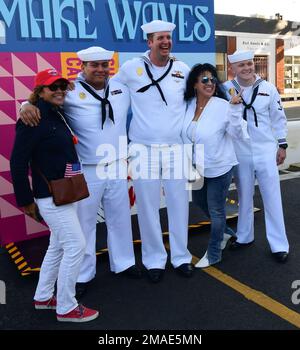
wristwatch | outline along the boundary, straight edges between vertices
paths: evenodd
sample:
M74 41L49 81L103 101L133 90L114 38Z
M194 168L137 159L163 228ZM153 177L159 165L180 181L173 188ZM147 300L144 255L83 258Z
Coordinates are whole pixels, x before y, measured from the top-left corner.
M288 144L286 143L284 144L280 144L279 147L283 149L287 149L288 148Z

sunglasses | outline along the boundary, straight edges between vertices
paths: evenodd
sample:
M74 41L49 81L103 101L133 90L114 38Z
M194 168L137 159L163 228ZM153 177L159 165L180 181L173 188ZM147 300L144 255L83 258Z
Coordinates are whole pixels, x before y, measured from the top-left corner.
M46 86L50 91L54 92L58 90L59 88L62 91L66 91L68 87L68 84L66 83L60 83L58 84L52 84L48 86Z
M208 84L210 80L210 83L215 85L217 83L217 79L214 77L208 78L210 77L205 76L201 78L201 83L204 84Z

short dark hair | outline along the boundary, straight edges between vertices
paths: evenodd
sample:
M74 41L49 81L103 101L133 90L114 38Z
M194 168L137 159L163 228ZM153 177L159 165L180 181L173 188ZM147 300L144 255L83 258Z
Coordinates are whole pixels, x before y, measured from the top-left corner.
M154 34L155 33L148 33L147 36L147 40L153 40Z
M221 81L219 80L217 72L215 67L212 65L208 63L203 63L205 64L198 64L193 67L190 72L187 81L186 86L186 90L184 95L184 99L187 101L191 99L196 96L194 86L197 82L200 75L205 72L210 72L215 79L216 77L216 88L213 96L216 96L223 99L227 100L226 95L223 89Z

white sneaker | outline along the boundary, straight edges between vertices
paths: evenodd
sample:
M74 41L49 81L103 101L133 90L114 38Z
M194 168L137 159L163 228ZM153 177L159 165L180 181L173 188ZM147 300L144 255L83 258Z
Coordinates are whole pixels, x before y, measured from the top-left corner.
M220 249L223 250L225 249L228 241L228 240L233 236L225 233L223 235L223 240L222 240L220 245Z
M210 265L207 255L207 250L204 255L198 262L195 266L195 268L205 268L209 266L210 266Z

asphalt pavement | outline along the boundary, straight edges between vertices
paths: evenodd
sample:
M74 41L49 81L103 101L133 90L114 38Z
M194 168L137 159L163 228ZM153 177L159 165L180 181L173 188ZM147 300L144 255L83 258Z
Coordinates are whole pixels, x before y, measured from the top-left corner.
M300 330L300 324L300 195L300 174L296 173L290 176L284 175L285 180L281 182L285 219L290 246L289 260L284 264L280 264L273 260L266 238L263 209L255 214L255 243L242 251L231 252L228 248L224 250L222 262L205 270L198 269L190 279L179 276L168 261L164 278L159 284L151 284L145 276L140 280L133 280L113 274L109 270L108 255L99 256L97 263L97 275L82 300L86 306L101 310L99 318L91 322L79 324L57 322L53 311L43 310L37 311L33 309L32 300L38 277L37 273L22 278L5 249L0 249L0 280L4 281L6 286L6 304L0 304L0 330L96 330L100 331L115 330L184 330L188 331L225 330ZM209 225L199 226L195 225L189 229L189 248L196 260L204 255L209 237ZM255 199L255 206L262 209L262 201L256 188ZM136 243L135 247L138 263L141 264L140 245ZM236 228L236 219L232 219L227 222L232 228ZM236 198L234 190L229 197Z

